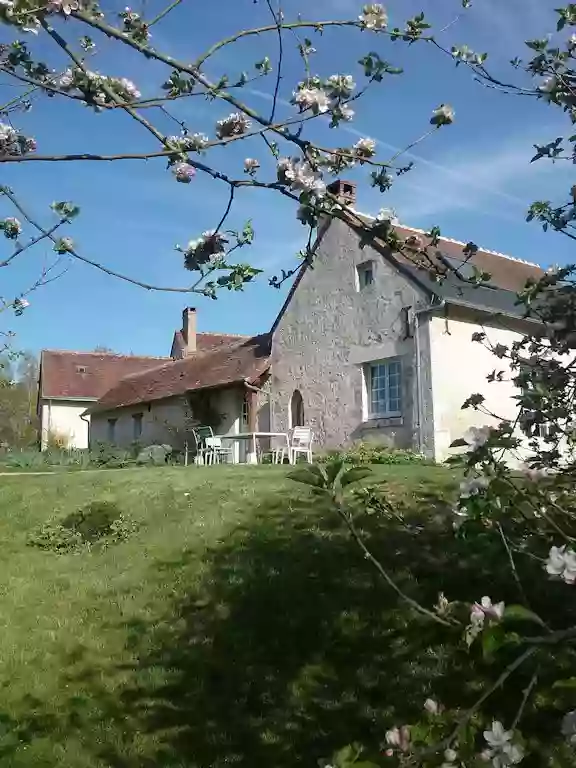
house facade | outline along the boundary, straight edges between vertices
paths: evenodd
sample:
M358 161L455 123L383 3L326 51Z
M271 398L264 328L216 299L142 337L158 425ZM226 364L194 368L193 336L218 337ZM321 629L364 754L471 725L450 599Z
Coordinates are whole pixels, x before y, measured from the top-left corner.
M492 252L480 251L467 263L492 274L490 287L473 287L450 275L440 284L385 247L361 247L359 233L347 222L332 219L319 238L312 267L303 268L273 329L271 359L271 417L275 429L286 430L294 425L294 402L299 403L299 418L311 426L323 448L335 448L359 440L373 440L393 447L413 449L441 462L450 454L450 445L470 427L490 423L491 418L461 405L474 391L485 395L487 409L505 419L515 420L517 388L508 380L488 384L487 377L494 369L506 367L487 348L471 340L475 332L485 332L491 344L510 344L530 329L514 302L527 279L543 274L539 267ZM464 266L463 243L445 240L438 245L444 254ZM419 233L415 230L400 229L406 238Z
M197 311L185 309L181 329L174 334L170 356L119 378L104 392L88 403L81 418L91 417L90 441L128 445L132 442L168 443L178 448L190 441L193 424L210 424L218 435L257 431L285 432L301 423L313 427L316 447L335 448L360 440L372 440L394 447L412 449L440 461L450 455L450 446L468 427L491 422L489 417L461 405L475 391L485 395L487 409L503 419L515 420L517 390L509 380L489 384L487 378L494 369L506 366L487 349L471 339L475 332L485 332L491 343L508 345L531 329L514 302L527 280L542 275L540 267L490 251L479 251L470 258L463 256L464 244L443 237L438 244L439 265L456 267L463 273L474 268L491 274L490 285L474 287L449 272L440 283L406 257L377 240L363 248L353 205L353 185L345 184L341 198L351 207L343 219L333 219L321 225L311 266L304 263L270 332L254 338L197 332ZM396 233L408 243L423 232L399 226Z
M97 352L76 352L57 350L42 350L40 361L37 411L41 426L40 444L43 451L52 443L68 448L88 448L90 435L90 417L85 411L95 403L118 381L127 375L156 366L167 358L128 356Z

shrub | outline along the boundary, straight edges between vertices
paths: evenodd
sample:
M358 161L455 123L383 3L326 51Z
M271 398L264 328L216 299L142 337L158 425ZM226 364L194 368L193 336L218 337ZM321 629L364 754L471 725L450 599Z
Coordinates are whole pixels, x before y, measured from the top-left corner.
M129 451L107 443L98 443L95 448L90 453L90 464L96 467L107 468L121 468L134 463Z
M429 464L434 463L421 454L405 449L393 448L374 442L359 442L346 449L330 451L318 460L321 464L336 461L342 461L355 466L375 464L386 465L411 464Z
M96 501L80 509L61 518L47 522L29 536L28 541L29 545L58 552L64 552L82 548L90 548L96 544L102 547L124 540L137 529L136 524L123 515L116 503L111 501Z

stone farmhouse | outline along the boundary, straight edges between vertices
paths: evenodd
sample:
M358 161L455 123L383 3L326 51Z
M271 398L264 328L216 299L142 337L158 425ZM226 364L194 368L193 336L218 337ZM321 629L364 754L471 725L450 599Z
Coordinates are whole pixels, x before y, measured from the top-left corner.
M42 445L46 446L51 431L66 434L69 444L84 448L88 441L129 445L132 441L182 443L194 422L212 423L215 434L237 434L244 431L283 431L304 423L314 429L316 447L338 447L356 440L375 440L395 447L410 448L440 461L448 456L451 443L470 426L487 423L488 417L460 406L472 392L483 392L488 410L513 420L516 412L515 387L511 382L487 383L486 376L497 366L493 354L470 340L474 332L484 330L492 343L510 344L529 328L515 304L515 296L529 278L539 278L541 267L492 251L480 250L464 264L463 243L443 237L439 244L440 262L468 271L475 267L492 275L489 286L474 287L451 275L438 283L400 254L377 241L363 248L352 216L344 220L329 220L320 227L313 265L303 265L270 331L253 338L197 332L197 311L185 309L182 328L175 333L169 358L140 358L111 355L46 351L42 353L39 407L42 418ZM332 189L354 210L354 185L338 181ZM399 225L396 232L407 240L423 232Z

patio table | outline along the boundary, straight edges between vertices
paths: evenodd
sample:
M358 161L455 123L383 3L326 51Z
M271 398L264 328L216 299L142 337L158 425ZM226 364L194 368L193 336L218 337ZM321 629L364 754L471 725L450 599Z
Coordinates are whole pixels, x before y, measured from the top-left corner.
M273 432L256 431L254 432L246 432L235 434L220 435L221 439L232 440L250 440L252 451L247 453L247 464L258 464L256 442L259 437L275 437L284 439L286 443L287 455L290 462L290 450L289 437L287 433Z

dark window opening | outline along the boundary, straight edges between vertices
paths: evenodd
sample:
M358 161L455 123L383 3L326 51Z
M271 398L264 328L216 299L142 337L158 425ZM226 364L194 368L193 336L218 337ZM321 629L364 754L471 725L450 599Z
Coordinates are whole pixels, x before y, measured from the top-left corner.
M291 399L291 427L305 426L304 413L304 405L302 396L299 390L295 390Z

